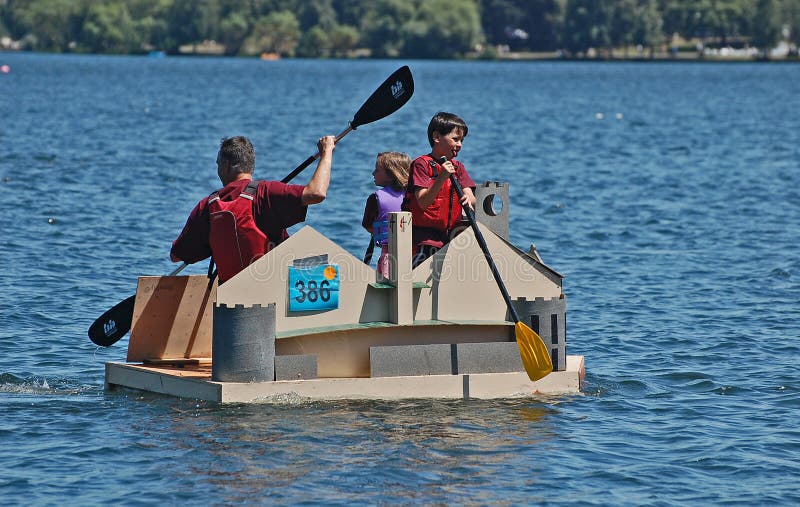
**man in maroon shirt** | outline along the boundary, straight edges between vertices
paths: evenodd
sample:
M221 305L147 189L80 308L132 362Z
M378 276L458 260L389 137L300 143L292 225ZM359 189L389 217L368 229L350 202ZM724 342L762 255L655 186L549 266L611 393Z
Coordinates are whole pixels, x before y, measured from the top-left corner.
M305 220L307 206L323 202L329 186L333 151L335 146L335 136L326 136L317 141L320 157L317 167L309 183L305 186L288 184L277 181L260 181L256 186L251 184L255 167L255 153L251 142L244 136L223 139L217 157L218 175L224 187L210 196L200 200L190 214L182 231L171 247L170 257L175 262L195 263L212 255L219 268L222 283L288 237L287 228ZM245 199L245 205L234 209L231 205L233 201L240 198ZM242 245L254 247L253 251L245 250L248 255L242 256ZM212 226L212 219L221 218L217 223L225 224Z

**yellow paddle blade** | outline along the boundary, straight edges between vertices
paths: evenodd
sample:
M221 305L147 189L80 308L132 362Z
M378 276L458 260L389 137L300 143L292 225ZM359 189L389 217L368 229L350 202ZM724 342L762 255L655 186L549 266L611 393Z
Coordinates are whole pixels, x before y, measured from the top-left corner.
M515 326L516 339L519 348L522 361L526 371L531 381L537 381L552 372L553 368L550 352L539 335L530 328L521 322L517 322Z

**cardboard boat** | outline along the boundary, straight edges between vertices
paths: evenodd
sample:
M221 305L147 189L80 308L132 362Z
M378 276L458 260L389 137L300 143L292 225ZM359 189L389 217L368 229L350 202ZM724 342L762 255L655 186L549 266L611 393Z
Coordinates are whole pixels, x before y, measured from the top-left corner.
M555 371L533 383L523 369L508 311L472 230L467 228L437 253L411 270L411 213L403 212L390 214L390 274L388 279L308 225L222 285L210 284L205 276L143 276L139 278L126 362L106 363L106 389L127 388L224 403L298 399L514 398L546 394L579 393L585 372L584 357L566 355L566 298L562 292L563 277L544 263L534 247L525 253L508 242L509 205L507 184L487 182L477 188L476 218L520 318L542 337L551 354Z

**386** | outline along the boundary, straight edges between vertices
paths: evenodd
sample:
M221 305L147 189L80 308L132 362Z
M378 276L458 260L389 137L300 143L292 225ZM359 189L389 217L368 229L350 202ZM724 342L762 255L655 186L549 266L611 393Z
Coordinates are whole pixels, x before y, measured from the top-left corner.
M308 280L307 286L303 280L298 280L295 284L295 288L299 291L299 295L293 299L299 303L303 303L307 300L313 303L319 300L326 302L330 300L330 283L327 279L322 281L318 284L315 280Z

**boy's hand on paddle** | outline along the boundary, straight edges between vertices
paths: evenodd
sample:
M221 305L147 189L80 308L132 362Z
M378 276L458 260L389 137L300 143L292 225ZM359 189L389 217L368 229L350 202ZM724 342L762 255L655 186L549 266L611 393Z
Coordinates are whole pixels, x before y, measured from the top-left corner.
M463 195L460 200L462 207L467 207L473 211L474 211L474 206L476 202L476 199L471 189L472 188L463 188Z
M448 179L451 174L456 174L456 169L454 165L450 160L443 161L445 162L440 162L440 166L443 170L439 172L438 177L439 179L444 180Z

